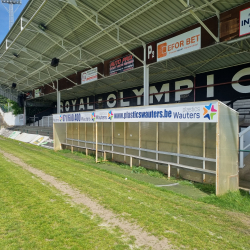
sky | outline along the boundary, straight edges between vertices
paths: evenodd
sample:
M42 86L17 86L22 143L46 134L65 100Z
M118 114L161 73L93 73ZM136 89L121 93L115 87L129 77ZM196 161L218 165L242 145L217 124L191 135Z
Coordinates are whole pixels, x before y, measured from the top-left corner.
M7 34L9 30L9 14L5 8L4 9L4 5L7 9L9 9L9 5L7 4L2 4L1 0L0 1L0 45ZM14 14L14 21L16 21L16 20L22 11L24 7L25 7L29 0L22 0L22 4L20 5L18 9L17 8L18 5L14 5L14 12L16 9L16 12Z

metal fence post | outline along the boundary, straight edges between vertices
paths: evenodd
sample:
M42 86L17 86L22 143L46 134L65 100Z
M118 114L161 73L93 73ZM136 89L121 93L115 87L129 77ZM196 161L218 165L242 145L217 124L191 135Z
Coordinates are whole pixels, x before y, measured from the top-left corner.
M80 146L80 141L79 143L80 137L80 123L78 123L78 146ZM78 153L80 149L81 148L78 148Z
M114 151L114 124L112 121L112 129L111 127L112 131L112 136L111 141L112 147L112 151ZM114 155L112 152L112 161L114 159Z
M96 164L98 161L98 126L97 121L95 125L96 135L96 139L95 137L96 141Z
M141 122L139 122L139 155L141 158ZM139 167L141 165L141 161L139 158Z
M205 158L205 152L206 142L205 144L206 140L206 125L207 124L203 123L203 158ZM204 173L203 176L203 182L207 181L205 179L206 177ZM205 164L206 164L204 159L203 162L203 169L205 169Z
M244 152L242 151L244 148L244 133L240 138L240 168L244 168Z
M49 126L49 116L48 118L48 128Z
M127 154L126 153L126 124L124 121L124 154ZM124 163L126 163L126 156L124 155Z
M103 147L104 139L104 122L102 122L102 152L104 149L104 145Z
M86 138L87 131L87 127L85 122L85 148L87 146L87 142L86 144L87 138L86 140L87 136ZM86 150L86 156L87 154L87 148Z
M180 162L180 155L179 157L180 151L180 124L178 121L178 125L177 138L177 155L178 153L177 160L177 164L181 163ZM180 170L178 167L177 169L177 176L178 178L180 174Z
M170 164L168 164L168 178L169 180L171 176L170 169Z
M159 148L159 124L160 123L156 122L156 152L157 150L156 156L156 160L158 160L159 156L158 152ZM156 164L156 170L158 170L158 166L160 165Z

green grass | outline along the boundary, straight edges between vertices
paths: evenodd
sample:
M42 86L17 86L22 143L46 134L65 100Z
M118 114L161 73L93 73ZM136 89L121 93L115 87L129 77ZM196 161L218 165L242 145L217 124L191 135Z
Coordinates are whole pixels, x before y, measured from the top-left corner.
M123 175L111 173L107 171L102 171L90 156L82 156L83 161L69 158L65 152L56 152L27 144L21 143L11 140L0 140L0 148L13 154L32 166L56 177L68 183L73 187L77 188L120 216L132 222L135 222L147 231L159 237L165 237L169 239L171 244L177 247L183 246L187 249L250 249L250 215L249 196L240 196L240 193L234 193L235 197L228 198L231 194L220 197L208 196L199 201L165 190L157 188L153 185L130 178L126 180ZM236 198L241 205L245 202L247 206L244 209L240 206L232 205L228 207L227 203L234 203Z
M121 239L121 233L117 230L110 231L100 226L101 220L96 217L92 218L90 213L87 209L74 206L63 197L55 190L43 183L38 179L22 169L7 161L0 155L0 174L1 178L0 183L0 249L92 249L129 249L128 242L126 245Z

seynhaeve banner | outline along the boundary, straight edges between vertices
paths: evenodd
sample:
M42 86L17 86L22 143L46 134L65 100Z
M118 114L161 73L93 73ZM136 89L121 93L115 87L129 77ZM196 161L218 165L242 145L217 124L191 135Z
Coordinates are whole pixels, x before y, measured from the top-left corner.
M53 115L53 123L75 123L80 122L84 123L105 122L195 122L216 123L218 120L218 101L209 101L211 102L187 103L175 104L151 106L142 107L124 108L119 108L108 110L97 110L93 112L88 112L70 113Z

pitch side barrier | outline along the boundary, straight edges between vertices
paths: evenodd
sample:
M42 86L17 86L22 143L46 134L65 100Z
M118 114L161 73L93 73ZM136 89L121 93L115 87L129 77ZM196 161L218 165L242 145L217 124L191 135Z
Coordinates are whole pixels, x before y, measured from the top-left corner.
M104 109L91 112L66 113L53 115L54 143L54 149L59 150L66 147L72 150L85 151L87 155L90 151L96 154L96 162L100 151L105 160L109 158L115 161L123 162L139 166L140 165L150 169L155 169L170 175L181 176L186 179L201 182L216 183L216 194L221 195L229 191L233 191L238 189L238 113L222 103L218 101L211 101L209 102L183 103L164 105L123 108L119 108L108 110Z

